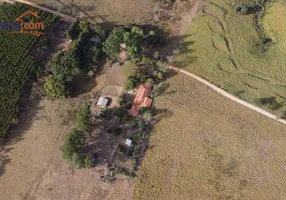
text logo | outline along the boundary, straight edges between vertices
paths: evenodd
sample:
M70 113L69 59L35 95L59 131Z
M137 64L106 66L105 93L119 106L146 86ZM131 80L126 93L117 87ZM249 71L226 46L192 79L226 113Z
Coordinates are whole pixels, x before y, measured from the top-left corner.
M19 23L18 29L19 30L12 33L17 33L30 34L34 35L38 37L43 34L45 33L41 31L45 30L44 29L44 23L42 22L36 22L29 20L28 21L24 19L28 18L32 18L36 19L40 18L40 17L36 11L34 12L28 10L17 18L16 17L15 22Z

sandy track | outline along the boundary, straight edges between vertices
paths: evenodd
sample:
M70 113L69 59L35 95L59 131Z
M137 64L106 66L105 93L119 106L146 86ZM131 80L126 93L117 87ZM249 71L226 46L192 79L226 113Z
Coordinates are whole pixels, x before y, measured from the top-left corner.
M206 85L217 92L225 97L230 99L248 108L265 116L271 118L280 122L286 125L286 120L281 119L277 116L260 108L249 103L232 95L229 93L218 87L204 79L194 74L182 69L177 68L173 66L169 66L169 69L176 71L176 72L184 74L197 80Z
M74 23L72 22L76 21L76 18L72 16L65 14L62 13L51 9L41 5L25 0L9 0L8 2L10 3L17 2L29 5L36 8L52 13L59 16L65 21L69 23Z

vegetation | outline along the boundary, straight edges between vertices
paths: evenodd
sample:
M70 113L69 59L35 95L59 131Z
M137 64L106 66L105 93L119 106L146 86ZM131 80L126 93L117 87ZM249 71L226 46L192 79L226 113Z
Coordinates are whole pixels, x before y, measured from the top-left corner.
M73 40L77 38L78 38L79 35L81 31L79 24L80 26L80 23L77 19L77 21L70 25L70 26L67 32L66 31L67 38L71 39L69 40Z
M73 81L74 77L79 75L86 74L91 75L95 69L94 67L98 64L102 54L102 46L101 44L104 38L104 32L100 28L96 28L95 32L91 31L88 25L80 23L77 21L72 24L67 32L67 36L74 40L71 48L67 51L60 51L51 59L49 63L51 67L52 76L54 81L49 83L49 87L55 88L56 87L50 84L58 84L59 82L64 86L68 86ZM46 90L47 94L56 97L55 95L48 90ZM71 91L67 87L64 91ZM48 86L44 87L48 89Z
M44 88L47 94L53 97L59 98L61 99L66 98L69 93L69 88L65 82L61 80L56 79L54 76L49 76L49 78L47 78L45 84L44 83Z
M90 107L89 105L85 103L84 105L77 110L76 115L76 125L79 130L82 131L86 132L91 130L91 116Z
M115 28L110 34L106 40L103 45L103 51L108 55L110 59L115 60L116 60L120 52L121 48L121 44L125 44L126 46L127 52L130 57L133 58L141 57L142 48L141 45L141 41L143 38L143 30L135 26L134 26L130 28L128 27L123 27Z
M182 67L209 80L213 83L249 102L260 106L281 116L286 109L286 71L284 70L286 61L285 50L286 26L281 22L286 16L286 6L285 2L279 0L275 1L237 0L218 0L206 2L202 10L198 12L197 17L193 20L191 29L189 29L188 35L181 44L180 49L180 55L176 56L173 64L179 67ZM283 106L271 106L267 103L259 103L261 99L269 98L274 97L277 103Z
M155 128L151 131L148 143L149 147L146 153L135 183L133 200L146 199L167 199L183 200L188 199L245 199L253 199L268 200L269 196L278 199L286 195L284 177L280 176L285 158L285 145L281 140L285 135L285 125L268 118L262 116L223 97L211 90L206 90L206 86L192 79L187 78L182 75L176 75L166 80L165 84L170 85L161 96L156 97L155 103L158 121ZM132 142L136 140L137 134L133 134ZM268 176L267 181L263 178L266 172ZM257 190L258 185L265 189ZM275 192L276 188L283 193ZM177 91L175 94L170 91ZM258 184L251 184L253 182Z
M129 61L125 63L123 67L123 72L125 76L125 77L129 78L127 77L136 77L140 72L139 68L136 66L137 65Z
M23 91L23 87L31 73L36 67L35 59L28 54L37 40L36 36L29 34L12 33L8 30L1 28L0 31L1 38L0 39L0 78L0 94L1 98L0 103L0 109L1 113L0 122L0 139L5 136L10 125L14 121L16 121L17 115L17 106L20 98ZM46 28L50 26L57 18L52 14L21 4L15 3L17 4L2 4L0 7L0 22L12 22L23 13L27 10L37 11L40 17L38 20L44 22Z
M88 168L92 167L92 161L90 156L85 154L84 150L86 142L86 138L85 133L91 131L91 119L90 108L88 104L83 104L80 108L76 110L76 128L72 130L71 134L66 135L64 144L61 148L62 155L64 159L74 167L77 169L83 168Z
M65 137L65 141L63 146L61 148L63 158L69 162L71 162L74 160L78 160L79 156L79 154L83 152L83 148L85 144L85 136L83 132L75 129L73 129L72 132Z

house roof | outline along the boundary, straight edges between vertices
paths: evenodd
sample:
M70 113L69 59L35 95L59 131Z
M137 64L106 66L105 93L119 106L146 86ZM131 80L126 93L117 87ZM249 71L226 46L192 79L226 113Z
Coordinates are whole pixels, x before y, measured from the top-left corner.
M133 105L129 113L129 114L133 116L137 116L139 115L139 111L141 107L143 107L147 108L151 107L152 103L152 99L148 97L151 93L152 91L149 85L147 84L142 84L141 86L140 84L138 91L134 100Z
M105 108L107 107L108 99L101 97L100 97L98 102L97 105L98 106Z
M139 87L138 91L134 100L134 104L140 104L144 101L145 97L148 97L151 93L152 91L149 85L147 84L141 84Z

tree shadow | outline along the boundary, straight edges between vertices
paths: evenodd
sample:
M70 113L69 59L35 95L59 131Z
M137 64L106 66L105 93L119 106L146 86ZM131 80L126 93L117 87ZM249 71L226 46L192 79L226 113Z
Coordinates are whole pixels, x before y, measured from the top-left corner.
M33 121L37 119L37 114L42 108L42 107L38 105L39 101L34 101L36 102L29 102L28 105L26 101L23 105L23 102L22 102L19 107L20 107L20 111L18 119L18 124L12 125L10 127L6 135L3 140L3 144L1 146L0 168L0 177L5 173L5 169L7 164L10 163L11 159L8 154L8 153L14 149L10 147L17 143L22 140L23 140L24 134L29 130L32 125ZM23 101L23 98L21 100Z
M286 111L284 111L281 118L284 119L286 119Z

